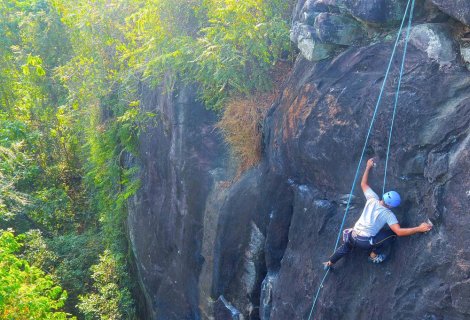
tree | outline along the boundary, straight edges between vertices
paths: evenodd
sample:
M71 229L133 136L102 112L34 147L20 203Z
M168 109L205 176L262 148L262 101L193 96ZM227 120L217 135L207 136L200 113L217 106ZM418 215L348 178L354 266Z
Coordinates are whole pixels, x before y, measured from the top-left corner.
M13 233L9 231L2 231L0 235L0 319L70 319L69 315L58 310L62 308L67 297L67 293L60 286L55 283L51 277L38 268L30 265L27 261L19 258L16 255L22 247L22 240L20 236L15 237Z
M124 271L118 262L119 257L113 256L109 250L106 250L100 258L100 262L92 267L94 283L93 287L95 292L80 297L81 301L78 306L81 311L85 314L86 319L118 320L128 318L131 314L124 315L122 311L132 310L132 300L129 290L122 290L120 284L125 278Z

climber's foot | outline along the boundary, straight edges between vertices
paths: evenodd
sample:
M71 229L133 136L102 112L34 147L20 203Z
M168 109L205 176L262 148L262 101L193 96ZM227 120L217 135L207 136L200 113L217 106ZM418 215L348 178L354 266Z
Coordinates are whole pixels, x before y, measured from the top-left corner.
M375 252L371 252L369 256L369 261L371 261L373 263L379 263L383 262L386 258L386 255L384 254L376 254Z

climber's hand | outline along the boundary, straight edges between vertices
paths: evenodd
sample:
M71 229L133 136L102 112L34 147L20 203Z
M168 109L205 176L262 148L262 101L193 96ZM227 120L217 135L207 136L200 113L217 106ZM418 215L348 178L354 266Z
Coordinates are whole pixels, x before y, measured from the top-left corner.
M367 169L369 169L375 166L374 158L372 158L368 160L366 166Z
M423 232L427 232L431 230L432 229L432 225L429 224L425 222L424 222L420 224L418 228L419 228L419 231L425 233Z

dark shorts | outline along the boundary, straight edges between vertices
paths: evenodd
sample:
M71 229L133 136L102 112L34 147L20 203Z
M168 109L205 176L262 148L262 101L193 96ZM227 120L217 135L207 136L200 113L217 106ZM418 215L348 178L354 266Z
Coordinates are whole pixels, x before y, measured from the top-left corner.
M352 251L353 248L358 248L379 254L383 253L387 246L396 238L396 234L389 229L381 229L378 234L372 237L365 237L357 235L354 230L344 237L343 243L335 252L330 258L331 263L335 263L348 253Z

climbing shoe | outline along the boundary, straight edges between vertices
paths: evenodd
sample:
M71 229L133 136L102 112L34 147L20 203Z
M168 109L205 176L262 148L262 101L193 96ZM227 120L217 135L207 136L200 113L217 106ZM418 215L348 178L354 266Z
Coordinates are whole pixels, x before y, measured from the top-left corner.
M377 263L377 264L382 262L386 259L386 255L384 254L378 254L373 258L369 256L369 261L371 261L373 263Z

